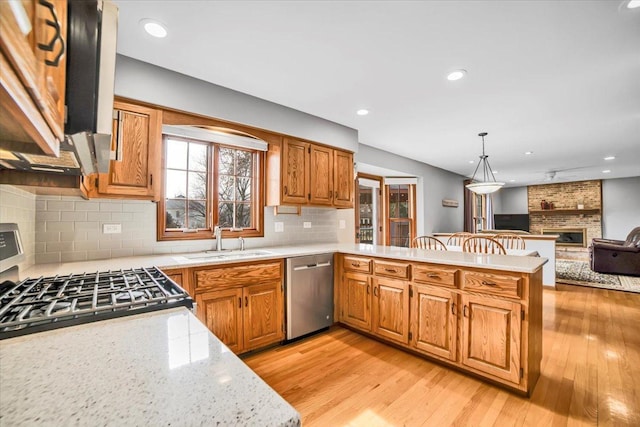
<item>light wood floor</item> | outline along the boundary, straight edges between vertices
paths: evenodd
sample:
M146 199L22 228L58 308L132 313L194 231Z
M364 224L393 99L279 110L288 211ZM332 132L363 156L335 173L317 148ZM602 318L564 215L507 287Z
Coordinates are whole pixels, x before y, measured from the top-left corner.
M524 398L466 375L408 354L340 327L302 341L245 358L245 362L300 412L304 426L444 426L455 425L478 426L627 425L640 426L640 294L627 293L575 286L559 285L558 291L544 291L544 322L542 374L530 399Z

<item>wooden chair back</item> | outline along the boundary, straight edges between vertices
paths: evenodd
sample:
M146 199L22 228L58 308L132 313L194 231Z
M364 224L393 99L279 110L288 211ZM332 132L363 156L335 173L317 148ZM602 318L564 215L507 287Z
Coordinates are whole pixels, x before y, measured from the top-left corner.
M446 246L443 242L436 238L431 236L420 236L413 239L411 243L411 247L414 248L433 250L447 250Z
M460 232L450 235L446 243L447 245L456 246L462 246L463 241L467 239L469 237L473 236L473 234L468 232Z
M493 235L493 239L497 241L503 245L505 249L525 249L525 242L523 238L518 235L510 233L501 233L494 236Z
M463 252L483 253L494 254L506 254L506 250L502 244L492 238L484 236L472 236L463 241L462 248Z

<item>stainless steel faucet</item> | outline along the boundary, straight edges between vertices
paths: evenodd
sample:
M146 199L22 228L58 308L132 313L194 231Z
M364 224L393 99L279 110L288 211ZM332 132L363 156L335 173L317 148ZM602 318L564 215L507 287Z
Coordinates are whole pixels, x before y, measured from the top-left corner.
M241 236L239 236L238 239L240 243L240 251L244 251L245 249L245 241L243 237Z
M216 251L222 251L222 230L220 226L215 226L213 235L216 240Z

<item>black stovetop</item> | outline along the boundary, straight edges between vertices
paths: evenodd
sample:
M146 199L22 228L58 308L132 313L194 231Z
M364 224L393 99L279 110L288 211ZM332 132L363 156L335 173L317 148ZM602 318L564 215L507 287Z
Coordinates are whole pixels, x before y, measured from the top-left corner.
M26 334L135 314L177 307L193 308L193 301L186 292L156 267L132 269L35 278L29 278L17 283L5 282L0 286L0 340Z

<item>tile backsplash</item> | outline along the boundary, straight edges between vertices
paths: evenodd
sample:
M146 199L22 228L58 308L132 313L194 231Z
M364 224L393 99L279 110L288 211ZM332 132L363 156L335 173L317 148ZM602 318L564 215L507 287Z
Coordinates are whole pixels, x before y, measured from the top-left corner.
M0 185L0 223L17 223L18 225L25 254L25 258L18 266L20 270L26 269L35 263L35 239L36 196L19 188L7 185Z
M114 200L85 200L79 197L61 196L35 196L35 263L67 262L141 255L188 252L213 249L215 240L208 240L157 242L156 237L156 204L148 201ZM245 246L251 248L290 244L319 243L338 242L338 215L336 209L326 208L303 208L301 215L275 215L273 208L267 207L265 211L265 233L263 238L247 238ZM103 234L103 224L121 224L121 234ZM234 239L223 239L223 249L237 249L240 243ZM281 222L284 232L275 232L275 222ZM311 222L311 228L304 228L304 222Z

